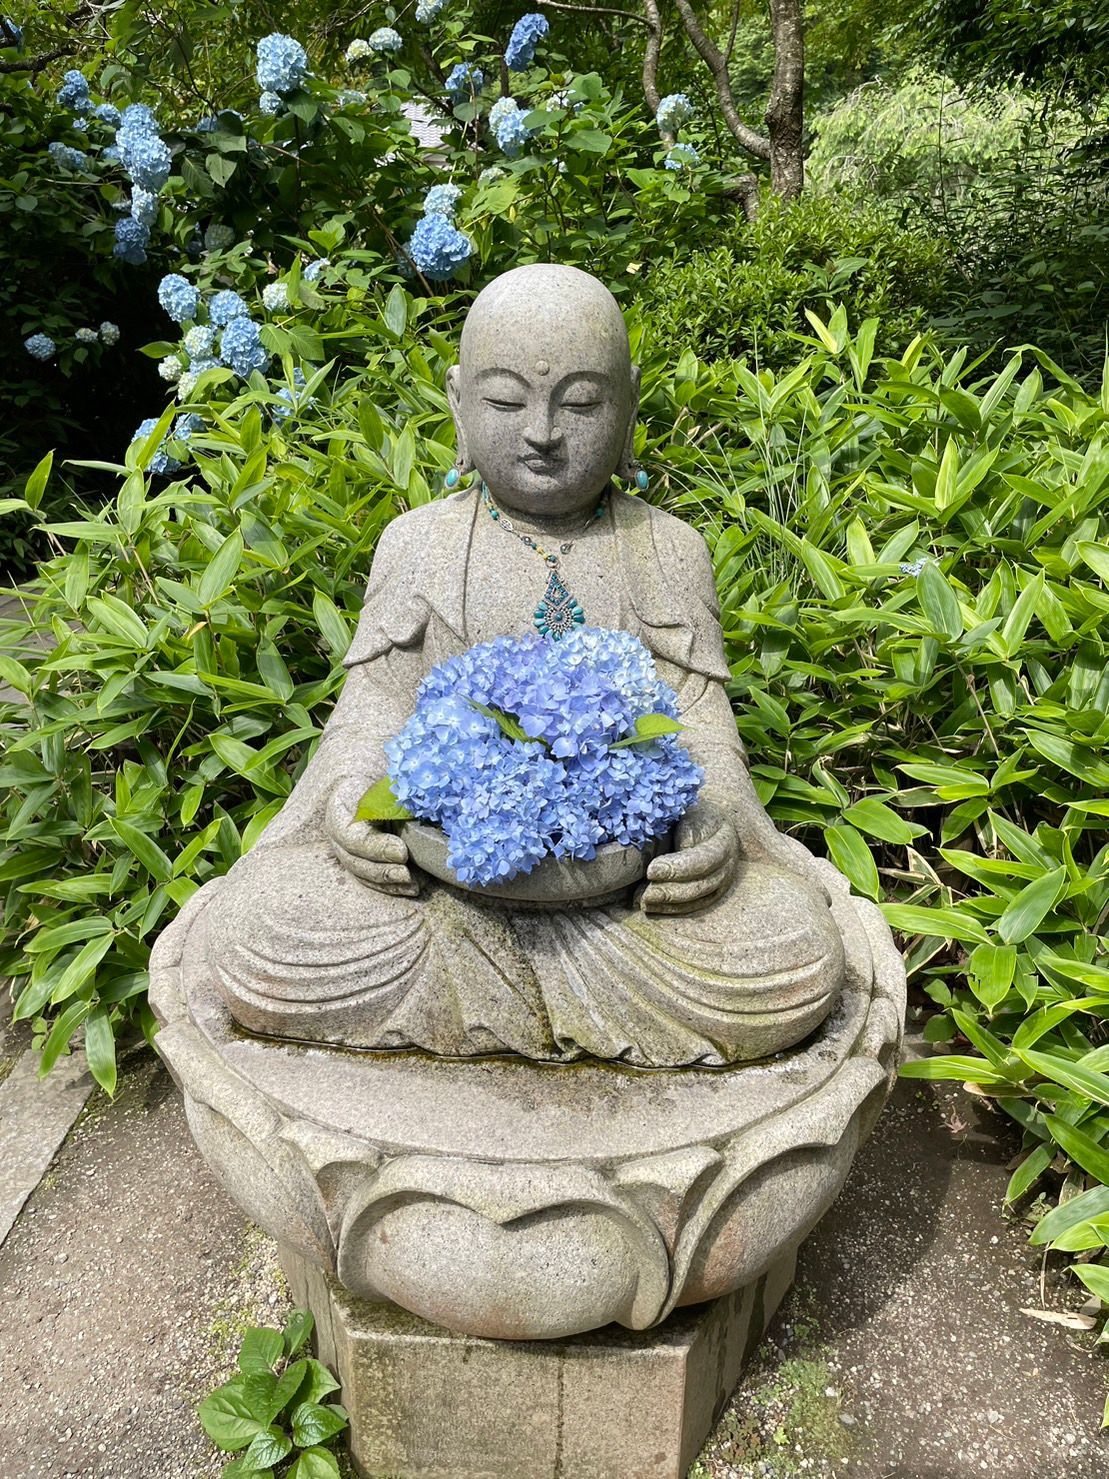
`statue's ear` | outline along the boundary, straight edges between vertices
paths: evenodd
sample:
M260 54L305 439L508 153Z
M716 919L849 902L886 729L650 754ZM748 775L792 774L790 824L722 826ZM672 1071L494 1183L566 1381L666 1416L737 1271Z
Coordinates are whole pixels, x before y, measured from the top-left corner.
M632 364L631 369L631 405L624 443L619 464L615 473L623 482L634 482L638 465L636 464L634 441L640 398L641 372L638 365Z
M446 380L447 394L455 429L457 452L455 466L461 475L474 470L474 464L469 454L461 409L460 384L460 366L456 365L448 369Z

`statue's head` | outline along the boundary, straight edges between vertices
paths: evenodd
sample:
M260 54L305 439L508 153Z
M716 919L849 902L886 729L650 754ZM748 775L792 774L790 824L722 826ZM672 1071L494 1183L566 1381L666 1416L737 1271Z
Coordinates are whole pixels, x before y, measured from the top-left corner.
M461 334L460 363L448 372L448 392L455 421L461 469L476 468L499 504L539 516L571 513L593 504L617 469L628 475L638 400L639 371L631 362L627 331L616 300L599 280L571 266L539 264L512 269L485 287L470 308Z

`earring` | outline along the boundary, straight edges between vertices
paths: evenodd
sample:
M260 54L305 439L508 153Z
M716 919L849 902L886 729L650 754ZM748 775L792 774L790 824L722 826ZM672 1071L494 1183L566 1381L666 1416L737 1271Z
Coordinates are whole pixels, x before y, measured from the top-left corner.
M645 491L649 485L649 477L647 473L644 469L640 468L635 472L635 483L640 491Z
M451 467L446 474L444 480L444 484L447 489L452 489L456 487L460 480L460 473L457 467Z

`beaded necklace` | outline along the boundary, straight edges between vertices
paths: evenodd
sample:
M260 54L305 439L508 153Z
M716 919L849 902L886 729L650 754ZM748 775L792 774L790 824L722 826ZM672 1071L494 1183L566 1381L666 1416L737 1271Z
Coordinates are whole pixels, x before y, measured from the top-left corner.
M518 539L529 548L542 557L549 570L549 577L543 597L534 610L534 624L539 633L557 641L585 622L584 610L565 584L559 573L561 556L569 554L575 541L571 540L560 542L557 553L547 552L530 536L516 529L509 517L496 507L487 485L482 481L481 495L484 505L492 520ZM606 495L602 494L601 499L590 519L590 524L602 517L606 506Z

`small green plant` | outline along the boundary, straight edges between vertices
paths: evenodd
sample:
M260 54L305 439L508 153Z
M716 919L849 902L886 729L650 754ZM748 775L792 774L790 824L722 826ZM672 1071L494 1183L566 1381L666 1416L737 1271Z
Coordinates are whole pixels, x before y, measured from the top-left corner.
M335 1455L325 1447L349 1425L345 1408L322 1400L340 1387L324 1364L302 1353L313 1329L313 1317L305 1310L294 1310L282 1330L254 1326L245 1331L238 1357L238 1374L212 1392L199 1406L199 1419L207 1435L222 1451L239 1454L222 1468L225 1479L339 1479L340 1471Z

